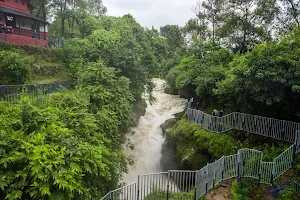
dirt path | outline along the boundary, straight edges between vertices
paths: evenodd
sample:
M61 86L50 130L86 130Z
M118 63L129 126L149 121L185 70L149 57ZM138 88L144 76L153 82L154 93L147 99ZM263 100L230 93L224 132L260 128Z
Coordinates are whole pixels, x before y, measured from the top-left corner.
M208 200L230 200L231 198L230 191L230 187L220 187L216 189L209 192L205 195L205 199Z

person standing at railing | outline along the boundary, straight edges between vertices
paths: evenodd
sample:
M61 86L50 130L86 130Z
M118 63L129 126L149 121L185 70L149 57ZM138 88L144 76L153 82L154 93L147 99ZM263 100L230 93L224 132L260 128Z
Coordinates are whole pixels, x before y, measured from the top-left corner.
M212 121L212 127L215 127L216 129L216 126L217 122L216 124L217 120L216 117L218 116L218 112L215 108L212 113L212 118L211 123Z
M199 110L200 110L200 104L198 100L196 104L196 109Z
M222 123L223 111L224 110L220 109L219 116L219 129L220 135L222 132Z
M219 113L219 116L220 118L223 117L223 110L221 109Z
M214 117L218 116L218 112L215 108L212 113L213 118Z
M192 109L194 100L192 96L191 98L188 99L188 107Z

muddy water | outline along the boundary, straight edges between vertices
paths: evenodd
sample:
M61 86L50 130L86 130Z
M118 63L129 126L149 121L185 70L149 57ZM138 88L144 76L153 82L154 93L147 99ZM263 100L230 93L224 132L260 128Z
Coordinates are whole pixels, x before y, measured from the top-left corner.
M151 104L148 99L147 102L146 114L140 118L138 126L132 129L133 134L127 137L128 141L135 147L132 149L129 144L125 145L125 150L126 154L131 156L135 159L135 164L129 167L129 173L124 175L124 182L130 184L137 181L138 174L139 175L159 172L163 171L160 166L161 152L162 146L164 142L164 138L160 126L162 124L169 119L174 118L174 114L184 111L186 100L181 98L178 96L171 95L164 93L165 80L158 79L154 79L154 82L156 85L153 95L157 100Z

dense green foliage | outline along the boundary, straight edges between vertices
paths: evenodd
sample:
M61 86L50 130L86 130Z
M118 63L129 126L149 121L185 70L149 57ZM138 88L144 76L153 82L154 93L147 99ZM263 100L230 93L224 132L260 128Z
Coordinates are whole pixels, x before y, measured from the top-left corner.
M299 22L300 4L293 0L224 0L207 0L199 1L194 9L195 15L183 28L176 25L165 25L158 30L144 28L129 14L122 17L104 16L106 9L101 0L28 0L32 12L46 20L48 13L52 15L53 22L49 28L50 44L61 49L49 49L26 47L21 48L1 44L0 84L20 84L29 82L31 70L31 78L56 75L57 68L63 69L63 79L72 78L76 83L76 90L54 94L48 99L29 100L25 95L14 107L0 102L0 153L0 199L96 199L117 186L130 161L122 152L122 148L128 128L134 124L133 104L141 101L141 94L145 89L150 93L152 88L151 79L159 74L169 82L170 89L186 97L193 97L200 102L202 109L223 108L225 112L238 111L292 120L299 120L300 108L297 104L300 99L299 71L300 43ZM182 166L186 169L199 169L212 159L236 153L238 149L245 147L253 148L264 151L264 161L271 161L290 145L289 144L268 140L245 133L235 132L219 135L210 133L182 118L168 134L168 140L173 143ZM234 198L239 200L251 192L252 185L241 186L235 184L232 189Z
M193 189L189 192L168 192L168 199L171 200L183 199L190 198L194 196L194 191ZM156 190L144 198L146 200L150 200L154 199L159 200L165 200L167 198L166 191L157 189L154 189ZM201 198L200 200L202 200Z
M62 60L62 59L61 55L62 51L61 49L49 48L38 47L28 46L22 46L10 44L7 44L1 41L0 42L0 49L7 51L12 51L16 53L18 53L24 57L31 57L33 60L33 65L45 66L52 65L57 65L61 64Z
M299 16L300 6L299 1L289 0L243 0L239 1L231 0L205 0L197 2L193 10L195 15L181 30L186 40L181 46L176 48L176 52L165 59L160 75L167 80L169 87L167 91L171 93L177 93L187 98L193 97L195 103L199 102L198 108L209 113L214 109L223 109L225 114L236 111L299 122L300 110L298 104L300 99L299 86L300 47ZM169 132L168 145L176 149L178 159L185 169L189 168L196 169L206 164L209 157L214 159L224 155L235 153L238 148L252 148L263 151L264 161L271 161L291 145L262 137L236 131L229 132L227 136L211 134L183 119ZM247 184L248 179L244 185L233 184L233 199L256 199L253 189L255 185ZM287 190L285 198L290 198L291 192ZM296 169L300 167L296 159ZM179 35L173 29L173 35Z
M228 111L238 111L291 120L299 120L300 108L296 105L299 100L299 31L298 13L300 9L298 1L250 0L244 1L224 0L206 0L197 2L193 10L195 15L181 30L182 34L186 36L186 40L181 45L176 47L172 57L167 57L163 64L161 76L167 79L172 91L176 90L180 94L188 98L197 96L202 109L210 108L224 108ZM165 26L162 30L162 36L168 30L167 45L171 46L169 37L178 38L178 30L171 26ZM173 42L173 46L177 44Z
M294 200L299 199L299 197L296 192L296 190L294 186L289 186L291 187L288 187L280 192L279 199L282 200Z
M1 144L0 148L2 156L0 160L1 176L1 186L0 199L39 199L43 197L51 199L90 199L99 198L110 189L117 187L120 178L127 168L128 160L123 154L121 145L124 141L126 131L132 120L132 104L133 96L129 89L129 80L123 77L117 77L114 69L105 67L101 61L97 63L91 63L78 72L78 83L76 91L65 92L54 94L45 101L42 99L30 100L23 96L19 104L8 106L3 103L0 104L1 136Z
M13 45L0 42L0 49L4 51L3 58L3 62L0 63L0 67L2 70L0 80L1 78L0 84L13 84L36 83L43 83L52 82L60 80L66 80L70 78L67 71L63 69L62 56L61 57L62 49L47 48L26 46ZM7 67L10 65L9 70ZM12 68L13 64L15 67Z
M233 200L255 200L266 199L270 199L272 198L269 193L268 188L270 186L264 185L260 185L258 184L258 180L249 178L244 178L238 181L235 180L233 181L232 186L230 190L231 195Z
M239 111L285 119L295 120L300 110L296 105L300 98L299 91L299 40L300 36L298 31L295 31L280 42L271 42L258 45L252 51L242 55L234 55L226 49L219 48L211 50L207 50L203 49L202 56L188 55L182 58L178 64L171 68L166 77L166 79L171 87L176 88L179 92L187 97L194 95L199 96L201 104L203 108L213 105L220 107L225 107L227 111Z
M136 99L140 99L140 94L144 91L145 85L149 85L152 76L157 73L162 54L165 50L161 43L162 38L159 37L158 33L153 30L146 30L137 23L132 16L127 15L120 18L112 17L103 17L98 23L97 29L88 37L83 39L76 38L68 40L65 44L64 49L64 58L66 66L69 67L73 75L78 71L78 63L95 62L100 59L106 64L120 71L120 74L132 80L130 83L130 87L133 92Z
M64 47L60 49L48 49L29 47L20 47L2 44L1 49L5 49L0 54L3 61L1 65L1 75L5 73L0 79L5 84L11 83L16 84L28 82L29 75L47 75L50 80L53 72L58 68L50 66L58 66L75 81L75 91L64 91L35 99L24 96L14 105L10 105L0 102L0 153L0 199L99 199L109 191L120 186L122 177L131 161L123 152L123 145L129 128L135 124L135 116L132 110L142 113L144 108L136 104L145 105L141 97L146 88L149 93L153 87L150 79L159 73L161 63L165 57L167 51L164 39L160 36L158 31L145 29L139 25L131 15L126 15L122 17L99 17L88 13L80 8L74 15L69 17L70 12L57 13L56 18L50 31L60 30L64 40ZM79 20L75 14L81 14L82 21L76 21L73 28L69 26L61 31L61 18ZM46 10L34 10L34 12L49 12ZM47 4L52 1L40 1ZM94 1L83 1L90 4ZM82 27L80 23L84 23L86 27ZM20 54L24 55L25 59L21 58ZM30 58L31 63L26 62Z
M31 70L30 65L32 61L31 60L27 58L28 59L21 58L20 54L10 51L0 51L0 61L1 59L0 68L0 75L1 73L0 80L0 85L21 84L22 84L26 83L29 79L31 74L30 71Z
M227 134L216 134L207 131L197 124L191 123L183 118L177 122L177 124L171 129L167 131L166 140L170 143L169 148L175 148L175 153L180 164L179 168L186 169L199 170L209 162L213 161L220 158L224 155L226 156L236 154L240 148L250 148L259 150L263 152L263 161L271 162L278 156L288 148L292 144L266 139L265 138L236 131L233 131Z
M238 182L236 181L235 180L232 184L231 190L230 191L232 195L232 199L235 200L248 200L249 198L247 196L248 191L247 188L241 188Z

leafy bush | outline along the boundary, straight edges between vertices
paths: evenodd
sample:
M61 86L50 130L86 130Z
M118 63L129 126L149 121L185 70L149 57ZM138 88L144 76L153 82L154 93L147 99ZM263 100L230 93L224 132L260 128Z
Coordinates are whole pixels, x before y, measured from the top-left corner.
M188 162L190 166L184 166L188 169L198 170L205 165L214 158L218 159L224 155L229 155L237 153L238 149L241 148L241 144L232 137L226 134L217 134L206 131L197 124L191 123L185 119L181 119L183 120L178 121L176 125L171 129L167 133L167 140L173 142L177 147L177 153L180 160L181 164ZM209 155L210 159L209 159L204 155ZM222 148L219 147L222 146Z
M0 84L4 85L15 84L22 84L27 83L30 77L30 67L32 60L28 59L30 58L25 59L21 57L18 53L16 53L9 51L0 51L0 61L1 59L0 66L0 72L1 76L0 77Z
M298 196L296 190L294 186L290 186L285 189L281 191L280 190L279 197L278 199L281 200L298 200L299 198L299 194Z
M232 186L230 190L232 197L233 200L250 200L247 196L248 190L246 189L242 189L240 183L239 183L236 181L235 180L232 184Z
M215 49L215 51L211 51L207 50L200 56L196 57L195 55L191 56L187 56L182 58L179 64L174 61L167 62L163 72L163 75L167 69L170 69L166 77L167 82L171 87L177 89L181 95L182 94L187 97L194 93L198 95L203 101L203 103L207 106L208 102L213 103L217 101L217 98L214 96L213 91L216 87L216 83L221 80L225 79L225 73L228 67L228 63L232 60L232 54L228 50L224 49ZM188 94L185 93L188 92Z
M23 57L32 57L33 61L34 61L34 65L43 66L45 65L48 66L61 64L62 60L61 53L62 55L62 51L61 49L53 48L48 47L48 48L43 47L27 46L23 46L12 44L8 44L1 41L0 42L0 50L11 51L19 54Z
M63 56L66 67L69 68L73 75L76 73L78 68L77 63L97 62L100 59L108 66L120 71L120 75L124 76L130 80L130 89L136 100L141 99L141 93L144 92L145 86L149 84L153 76L158 73L159 65L162 59L161 56L164 52L163 41L156 32L149 30L144 30L135 20L131 15L126 15L121 18L111 17L103 17L98 23L97 29L91 32L90 36L83 39L75 38L66 42L63 51Z
M91 105L90 109L94 114L99 114L98 118L102 125L101 126L105 131L106 134L113 133L117 134L118 131L108 126L114 124L125 129L119 132L123 134L132 124L133 120L132 109L133 95L130 91L129 87L130 83L128 79L124 77L117 77L114 68L108 68L100 61L94 63L90 63L86 66L82 67L77 73L78 87L79 90L87 94L90 100ZM124 135L118 135L117 138L115 134L113 139L116 143L119 139L124 139ZM108 118L101 115L105 113L110 117Z
M279 42L274 42L262 43L258 45L249 52L241 55L234 55L227 49L218 47L216 44L212 46L200 43L199 47L193 50L198 51L181 58L181 62L170 69L166 78L171 87L179 90L179 92L188 92L187 96L198 94L203 109L212 106L212 105L240 112L244 112L293 121L298 120L300 111L296 104L300 100L299 88L300 70L299 72L300 61L299 57L300 51L300 30L295 30L288 36L284 38Z
M292 90L298 86L300 75L298 67L300 63L299 56L300 43L288 41L283 41L280 43L275 43L261 44L254 48L252 52L250 52L245 55L236 57L230 65L231 67L226 74L226 79L218 83L218 89L215 90L215 94L225 96L232 99L230 101L239 101L243 104L248 103L248 104L252 103L251 100L259 103L265 106L284 101L287 94L294 95Z
M194 197L194 191L193 189L189 192L177 192L179 193L173 192L168 191L168 198L169 200L186 199L191 199L189 198ZM153 192L145 197L144 200L153 200L151 199L160 200L165 200L167 197L167 191L162 190L158 189L155 189ZM203 198L199 199L202 200L202 199Z
M125 134L133 120L132 107L133 96L129 89L129 80L123 77L117 77L113 68L108 68L100 61L96 63L90 63L78 72L78 83L76 91L72 91L53 94L48 97L47 101L33 100L23 97L17 105L10 105L0 102L0 154L0 199L70 199L98 199L111 189L118 187L122 175L126 172L129 161L124 155L122 145L125 139Z
M107 142L101 133L98 132L95 118L87 112L87 102L77 102L73 95L63 99L62 101L73 101L75 105L63 107L49 106L48 107L32 105L27 99L23 99L20 104L13 106L5 106L1 104L1 142L0 150L2 155L0 160L1 178L2 189L0 193L1 199L18 199L22 198L29 199L39 199L42 197L48 197L51 199L68 199L80 197L83 199L90 199L92 193L96 191L96 185L91 184L90 178L96 179L101 181L97 183L98 189L103 188L110 179L110 151L104 146Z

